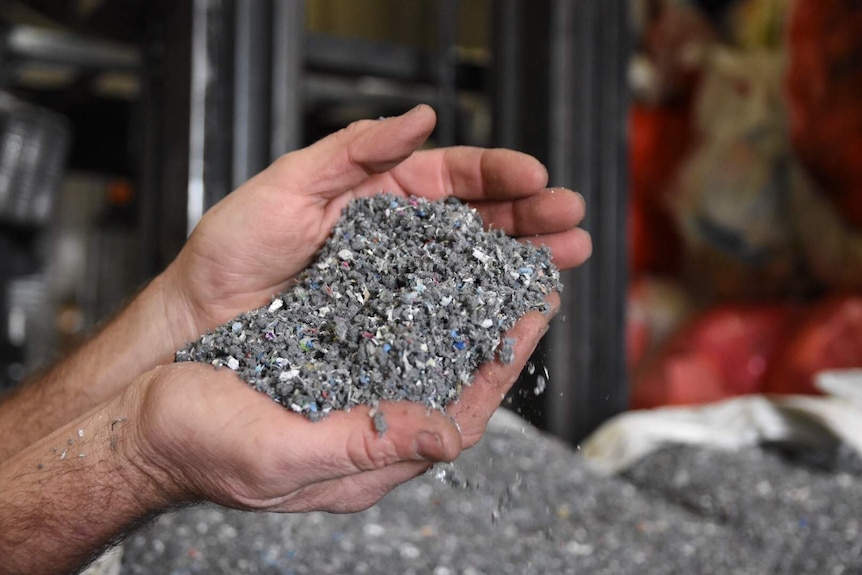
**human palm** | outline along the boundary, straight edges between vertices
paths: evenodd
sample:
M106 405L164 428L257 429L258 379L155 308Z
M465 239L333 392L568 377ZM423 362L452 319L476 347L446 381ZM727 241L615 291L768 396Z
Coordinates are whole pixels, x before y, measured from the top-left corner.
M313 422L284 408L240 381L232 371L193 363L174 364L152 372L133 392L142 401L137 424L147 462L159 469L158 476L170 476L172 485L162 484L162 488L176 494L177 503L205 499L236 508L289 512L316 510L350 512L367 508L398 485L423 472L435 461L451 461L480 439L491 416L546 329L550 316L534 310L523 317L508 334L518 342L515 359L507 365L494 360L482 366L457 403L448 406L446 415L411 401L382 402L376 407L386 415L387 430L378 433L366 406L334 412L321 421ZM558 297L551 297L552 311L558 307Z
M551 247L556 265L563 268L580 264L590 253L589 235L576 227L584 213L582 197L565 189L546 190L547 171L535 158L513 151L459 147L417 152L433 129L436 117L430 108L422 105L401 117L357 122L307 148L282 157L209 210L168 272L188 311L189 339L247 310L264 305L309 264L330 233L346 204L353 198L384 192L438 199L453 196L466 200L479 210L487 225L503 228L507 233Z

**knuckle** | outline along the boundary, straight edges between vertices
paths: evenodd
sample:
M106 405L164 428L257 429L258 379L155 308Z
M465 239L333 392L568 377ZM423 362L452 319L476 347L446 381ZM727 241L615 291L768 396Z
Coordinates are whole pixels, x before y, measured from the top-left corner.
M366 430L354 434L348 444L348 458L354 467L362 471L368 471L380 469L398 461L399 458L396 447L389 434L380 434L373 430Z
M487 428L488 423L494 411L492 406L490 410L485 407L474 406L464 408L454 417L459 430L461 439L461 449L467 449L475 445L483 436Z
M353 121L341 131L341 134L345 136L354 136L362 133L377 123L376 121L367 119L360 119L362 120Z

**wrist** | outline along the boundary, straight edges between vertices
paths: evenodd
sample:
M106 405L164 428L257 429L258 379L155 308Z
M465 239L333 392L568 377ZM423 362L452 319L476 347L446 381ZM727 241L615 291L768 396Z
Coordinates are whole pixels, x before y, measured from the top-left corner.
M182 281L179 276L177 259L172 263L159 275L155 277L147 288L148 294L153 304L153 311L164 318L164 323L161 327L163 338L170 341L171 354L181 348L187 343L194 340L208 329L206 322L201 319L201 314L182 287Z
M57 364L40 378L0 402L0 434L5 438L0 447L0 462L120 393L139 376L157 366L173 362L175 352L198 337L197 329L191 318L181 293L174 288L172 278L165 273L151 281L124 310L104 325L86 342L63 361Z
M146 452L138 436L140 404L135 394L127 390L33 444L0 465L0 572L41 574L71 571L83 564L97 550L109 544L145 519L183 502L182 493L147 461Z
M132 485L138 485L142 490L143 497L146 501L155 502L162 508L169 507L192 501L193 493L185 487L185 482L177 464L172 461L174 450L162 440L161 436L157 431L159 425L153 425L153 420L158 418L158 413L152 412L159 409L159 399L154 400L152 386L156 385L160 370L156 369L140 378L127 388L121 399L127 406L126 412L134 414L132 419L121 423L129 425L127 439L123 447L121 457L126 463L126 481Z

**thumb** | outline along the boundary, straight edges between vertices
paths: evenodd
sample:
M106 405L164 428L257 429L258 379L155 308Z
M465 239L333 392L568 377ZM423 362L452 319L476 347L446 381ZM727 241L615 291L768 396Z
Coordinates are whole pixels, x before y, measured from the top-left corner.
M505 336L514 340L514 356L510 363L503 363L498 360L485 363L479 368L471 385L465 388L459 400L447 408L447 412L459 423L462 434L463 449L471 447L480 439L488 422L511 387L517 380L520 373L548 328L550 320L559 309L560 299L558 294L552 293L546 299L550 307L549 313L545 314L539 311L532 311L524 315Z
M304 469L302 482L306 484L381 469L401 462L420 461L429 462L454 460L461 453L461 433L447 415L429 410L426 406L408 402L382 402L377 409L377 418L371 418L368 407L356 407L347 412L333 413L323 420L300 428L294 427L289 445L282 445L282 453L293 462L294 469ZM297 459L304 459L304 465L296 465Z
M304 149L285 155L272 166L269 183L276 185L289 181L305 193L328 199L343 193L362 182L371 175L389 170L407 158L422 145L434 129L436 116L432 108L422 104L402 115L378 120L360 120Z

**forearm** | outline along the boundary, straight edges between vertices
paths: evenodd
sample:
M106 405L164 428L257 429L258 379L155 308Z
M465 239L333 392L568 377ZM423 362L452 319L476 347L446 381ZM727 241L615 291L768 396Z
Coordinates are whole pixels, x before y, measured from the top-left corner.
M157 365L172 361L172 353L195 335L193 327L185 317L182 305L172 294L169 277L164 274L154 280L122 311L81 347L38 379L22 386L0 403L0 434L5 439L0 445L0 462L114 395L142 373Z
M123 393L83 417L67 424L0 465L0 573L67 573L85 564L132 525L155 512L177 502L178 496L168 486L173 484L157 476L142 454L138 440L134 406Z

